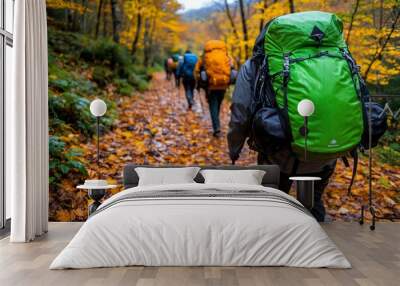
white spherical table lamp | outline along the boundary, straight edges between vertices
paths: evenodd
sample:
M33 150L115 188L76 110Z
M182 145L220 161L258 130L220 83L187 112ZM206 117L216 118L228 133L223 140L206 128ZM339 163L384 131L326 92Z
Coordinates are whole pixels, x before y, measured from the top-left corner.
M304 124L300 129L300 134L305 137L304 138L304 160L307 161L307 144L308 124L308 117L312 115L314 113L315 109L314 103L311 100L307 99L302 99L298 104L297 108L298 112L304 119Z
M107 110L107 106L105 102L103 100L99 99L96 99L92 101L90 105L90 111L92 115L96 117L100 117L104 115L105 114Z
M96 99L92 101L90 105L90 111L92 115L96 117L97 125L97 158L98 172L98 176L100 175L99 172L99 164L100 156L99 143L100 123L100 117L101 117L105 114L107 110L107 106L105 102L103 100L99 99Z

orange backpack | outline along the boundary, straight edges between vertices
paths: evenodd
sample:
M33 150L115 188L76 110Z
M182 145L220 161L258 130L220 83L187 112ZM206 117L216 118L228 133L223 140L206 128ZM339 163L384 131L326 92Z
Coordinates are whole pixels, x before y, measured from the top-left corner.
M226 44L222 41L216 40L209 40L205 45L203 61L204 68L207 74L208 80L208 88L211 90L223 90L228 88L230 83L231 61L228 55L227 50Z
M175 61L171 58L168 58L167 63L167 65L170 71L175 71L177 69L178 63L179 62L173 62Z

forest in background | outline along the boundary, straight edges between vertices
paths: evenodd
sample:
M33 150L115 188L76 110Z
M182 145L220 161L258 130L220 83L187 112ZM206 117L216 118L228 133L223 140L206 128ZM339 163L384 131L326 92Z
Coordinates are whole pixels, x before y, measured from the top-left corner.
M318 10L335 13L344 21L344 35L349 47L361 68L361 73L371 85L381 86L382 91L389 82L399 75L399 42L400 32L398 28L400 14L397 0L350 0L344 1L324 0L320 1L312 0L293 1L287 0L283 1L275 0L249 1L241 0L231 3L226 0L216 2L213 6L208 8L208 12L213 12L203 18L199 18L187 23L188 28L186 42L191 43L197 50L201 50L205 40L218 38L224 40L227 44L238 65L242 64L251 55L253 43L263 26L270 20L278 16L289 13L305 11Z
M135 147L135 156L127 155L125 162L117 159L118 152L110 154L115 138L110 137L108 146L102 145L108 160L115 160L114 164L102 166L105 173L113 175L121 172L123 164L129 161L138 162L188 164L202 162L218 164L217 156L223 156L227 145L221 143L218 150L211 144L220 144L203 139L206 143L197 155L205 157L196 162L190 154L183 154L176 146L157 157L157 152L145 145L144 141L161 135L155 122L150 122L151 115L159 106L147 106L150 110L139 117L135 114L128 114L139 121L128 120L132 126L121 128L121 122L125 122L125 110L132 108L147 96L162 100L163 94L156 94L150 83L156 72L160 71L165 58L172 53L181 53L188 47L198 54L202 53L204 43L209 39L220 39L226 42L237 67L250 57L253 43L262 26L274 17L292 12L319 10L334 12L344 20L344 35L356 60L373 93L400 95L400 11L398 1L394 0L302 0L214 1L212 5L199 10L183 12L180 4L175 0L47 0L49 52L50 177L50 220L85 220L87 199L85 192L77 192L75 186L95 173L92 167L95 157L92 143L95 130L95 121L89 111L90 100L99 97L107 101L108 111L102 122L102 134L115 133ZM400 169L400 136L397 117L389 115L390 129L376 153L380 171L389 168ZM390 207L389 214L396 208L400 212L400 195L390 181L399 179L388 174L380 184L391 193L382 197ZM395 111L400 107L400 100L391 97L390 107ZM166 153L171 151L181 155L180 159ZM146 126L141 129L134 127L144 122ZM157 144L167 144L160 139Z
M203 14L197 15L197 10L183 13L181 4L175 0L47 0L49 24L65 30L89 35L96 40L100 37L111 39L129 50L133 60L147 66L161 64L164 57L173 52L182 52L189 47L200 54L205 42L210 39L220 39L225 41L238 67L251 55L252 46L256 37L264 25L273 18L284 14L303 11L318 10L336 13L344 21L344 36L357 62L361 67L361 75L379 91L392 91L392 88L385 89L390 82L392 87L398 83L400 54L399 44L400 36L399 24L400 18L399 4L397 0L262 0L258 1L252 0L215 0L212 5L203 9Z

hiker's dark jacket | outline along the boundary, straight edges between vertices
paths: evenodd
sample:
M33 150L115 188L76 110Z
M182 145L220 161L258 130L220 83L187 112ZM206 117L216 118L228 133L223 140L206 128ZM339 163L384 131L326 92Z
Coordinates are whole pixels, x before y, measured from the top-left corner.
M253 51L253 57L244 64L240 69L233 94L231 108L231 119L229 125L228 139L229 153L232 160L238 159L240 153L247 139L250 135L252 124L252 117L255 112L254 91L255 80L257 71L257 62L256 58L264 55L264 41L265 27L257 39ZM282 172L289 174L292 173L295 158L291 152L290 147L285 147L273 154L263 154L267 159L268 163L272 164L276 164L280 166ZM337 160L330 160L326 161L315 161L299 162L296 172L296 174L303 174L320 172L326 167L333 167Z

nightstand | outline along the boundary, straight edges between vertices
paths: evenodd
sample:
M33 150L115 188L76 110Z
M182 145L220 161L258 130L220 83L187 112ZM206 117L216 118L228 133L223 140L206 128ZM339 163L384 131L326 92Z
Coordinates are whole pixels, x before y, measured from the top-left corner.
M290 177L289 179L293 181L296 181L296 194L297 200L301 202L308 210L312 209L314 205L314 182L322 179L319 177L310 177L302 176L304 177L298 176L300 177Z
M80 185L76 187L79 189L83 189L88 191L88 194L89 198L93 200L93 202L88 208L88 212L89 216L96 211L99 206L101 205L101 201L104 197L108 189L112 189L117 187L117 185L105 185L101 186L89 185Z

